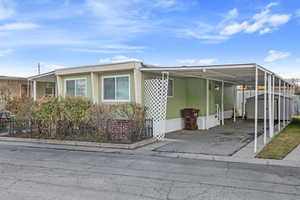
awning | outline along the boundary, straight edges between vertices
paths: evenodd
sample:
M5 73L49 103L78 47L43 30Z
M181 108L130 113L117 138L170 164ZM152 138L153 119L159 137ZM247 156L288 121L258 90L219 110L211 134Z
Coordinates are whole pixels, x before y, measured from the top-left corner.
M258 69L258 85L264 85L264 77L266 73L275 77L275 83L277 86L280 80L289 84L291 84L279 76L261 66L254 63L250 63L248 64L236 64L220 65L198 66L187 66L165 67L157 67L144 65L144 67L140 70L147 72L151 72L155 73L160 72L167 72L171 75L181 77L191 77L200 78L218 81L222 81L236 85L255 85L256 78L256 69Z
M56 82L56 78L55 71L51 71L51 72L41 74L29 77L28 76L28 80L32 81L45 82Z

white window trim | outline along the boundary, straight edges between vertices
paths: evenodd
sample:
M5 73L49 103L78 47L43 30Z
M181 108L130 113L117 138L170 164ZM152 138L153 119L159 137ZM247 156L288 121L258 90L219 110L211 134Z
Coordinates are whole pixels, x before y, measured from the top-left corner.
M175 81L174 78L168 78L170 79L168 80L173 82L172 87L172 96L167 95L169 96L168 97L172 98L173 96L174 98L174 93L175 89L174 91L175 85L174 86Z
M102 102L130 102L131 100L131 83L130 74L125 74L123 75L118 75L106 76L102 76L101 79L101 85L102 83L101 90ZM128 77L129 84L128 93L129 91L129 96L128 100L124 100L110 99L104 99L104 79L109 78L115 78L115 86L116 86L116 78L118 78L119 77ZM116 96L117 91L116 88L115 89L115 98L117 95Z
M81 78L72 78L64 79L64 87L65 85L64 90L64 97L68 96L67 95L67 81L71 81L74 80L75 82L75 97L77 96L76 91L76 80L85 80L86 87L85 88L85 92L84 90L85 96L83 97L87 97L87 86L88 88L87 83L87 78L85 77Z

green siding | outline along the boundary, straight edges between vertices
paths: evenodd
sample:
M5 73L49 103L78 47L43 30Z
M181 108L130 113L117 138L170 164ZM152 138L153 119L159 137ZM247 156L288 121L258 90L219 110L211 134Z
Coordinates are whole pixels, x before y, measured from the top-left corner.
M206 111L206 80L202 79L190 78L187 81L187 107L191 108L195 108L200 110L199 113L202 117L202 115L205 115Z
M61 76L62 80L62 83L63 87L62 85L63 94L59 94L60 96L64 96L65 94L66 89L65 80L69 79L86 78L87 80L87 97L90 98L92 97L91 84L91 77L90 73L86 73L84 74L68 75Z
M181 110L186 107L187 103L186 86L187 86L186 83L187 80L183 78L177 78L171 77L174 81L174 90L173 97L168 97L167 104L167 118L169 119L173 118L177 118L181 116Z
M100 74L99 83L99 87L100 91L99 94L100 94L99 98L100 98L99 102L102 102L102 77L105 76L125 75L130 75L130 96L131 102L135 102L135 89L134 78L134 74L133 70L128 70L124 71L111 71L103 72ZM104 102L107 103L117 103L115 102Z
M97 84L98 82L98 90L99 90L96 94L98 97L99 102L102 102L102 77L105 76L125 75L130 75L130 96L131 102L135 102L135 90L134 79L133 70L127 70L125 71L110 71L99 73L96 75L98 79ZM62 89L63 94L59 94L60 96L64 96L65 92L65 88L66 88L65 84L65 80L67 79L86 78L87 80L87 97L91 99L92 99L91 78L91 73L83 73L85 74L67 75L63 75L61 76L62 80ZM104 102L107 103L117 103L115 102Z
M235 94L234 87L232 86L228 86L224 88L224 109L225 111L232 110L233 110L235 99Z
M206 102L207 96L206 94L207 82L205 79L189 78L188 77L187 86L187 107L192 108L196 108L200 110L199 113L200 116L205 116L206 114ZM209 94L209 114L213 114L216 113L216 96L217 92L215 90L215 84L217 84L213 81L210 81Z
M197 78L181 78L169 76L174 80L174 97L168 97L167 108L167 119L172 119L182 117L180 111L184 108L196 108L200 110L199 116L206 116L206 80ZM211 115L216 113L216 104L221 105L221 83L214 81L210 81L209 102L209 114ZM233 108L234 96L234 92L233 87L229 86L225 86L224 91L224 111L230 110ZM144 81L148 79L156 78L160 76L160 74L151 73L147 73L143 72L142 75L142 99L144 102ZM216 90L217 84L220 89Z
M181 110L185 108L196 108L200 110L200 116L206 116L206 79L190 78L182 78L169 76L174 80L174 97L168 97L167 108L167 119L181 118ZM102 102L102 77L105 76L123 75L128 74L130 75L130 92L131 102L135 102L135 87L134 74L133 70L127 70L125 71L112 71L97 73L98 91L96 94L98 97L99 102ZM221 84L214 81L210 81L209 101L209 105L210 115L216 113L216 104L221 105ZM75 78L87 78L87 96L92 99L91 78L91 73L87 73L85 74L68 75L62 76L63 94L65 90L65 80ZM230 86L225 86L224 91L224 111L230 110L233 108L234 100L234 87ZM144 86L145 80L160 77L160 74L142 72L142 104L144 104L144 94L145 96ZM216 90L217 83L220 89ZM116 103L114 102L105 102L108 103Z

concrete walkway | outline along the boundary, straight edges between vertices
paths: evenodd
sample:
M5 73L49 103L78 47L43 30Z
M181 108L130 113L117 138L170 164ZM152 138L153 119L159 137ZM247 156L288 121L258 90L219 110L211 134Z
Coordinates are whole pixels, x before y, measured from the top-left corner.
M286 161L291 161L300 162L300 146L299 144L297 148L296 148L291 152L283 159Z

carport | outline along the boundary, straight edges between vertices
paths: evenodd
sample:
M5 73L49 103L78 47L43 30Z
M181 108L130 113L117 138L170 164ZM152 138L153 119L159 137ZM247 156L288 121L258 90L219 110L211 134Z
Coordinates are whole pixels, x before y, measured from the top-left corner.
M263 118L262 122L263 130L263 142L265 145L267 141L267 137L272 138L277 133L281 131L290 121L293 114L293 106L292 108L294 89L294 85L293 85L276 74L259 65L254 63L248 64L235 64L221 65L199 66L187 66L165 67L146 66L140 70L142 71L162 74L162 79L168 79L169 75L181 77L189 77L206 79L207 83L206 93L209 93L209 81L216 81L221 83L221 89L220 91L222 100L221 107L221 126L225 126L224 109L224 84L230 84L236 86L251 86L255 88L254 116L253 124L254 140L254 152L257 152L257 143L259 129L258 108L259 110L258 93L258 87L264 87L263 98L263 108ZM275 110L275 98L277 95L279 103L276 104L278 112L279 112L278 119L275 120L274 116ZM207 104L206 111L206 116L208 119L209 111L209 95L207 95L206 104ZM234 121L236 121L236 117L234 115ZM276 122L278 123L276 127Z
M34 100L47 96L55 96L56 94L56 79L55 72L53 71L50 72L41 74L29 77L28 79L28 83L30 87L30 91L32 92L31 96L32 96Z

